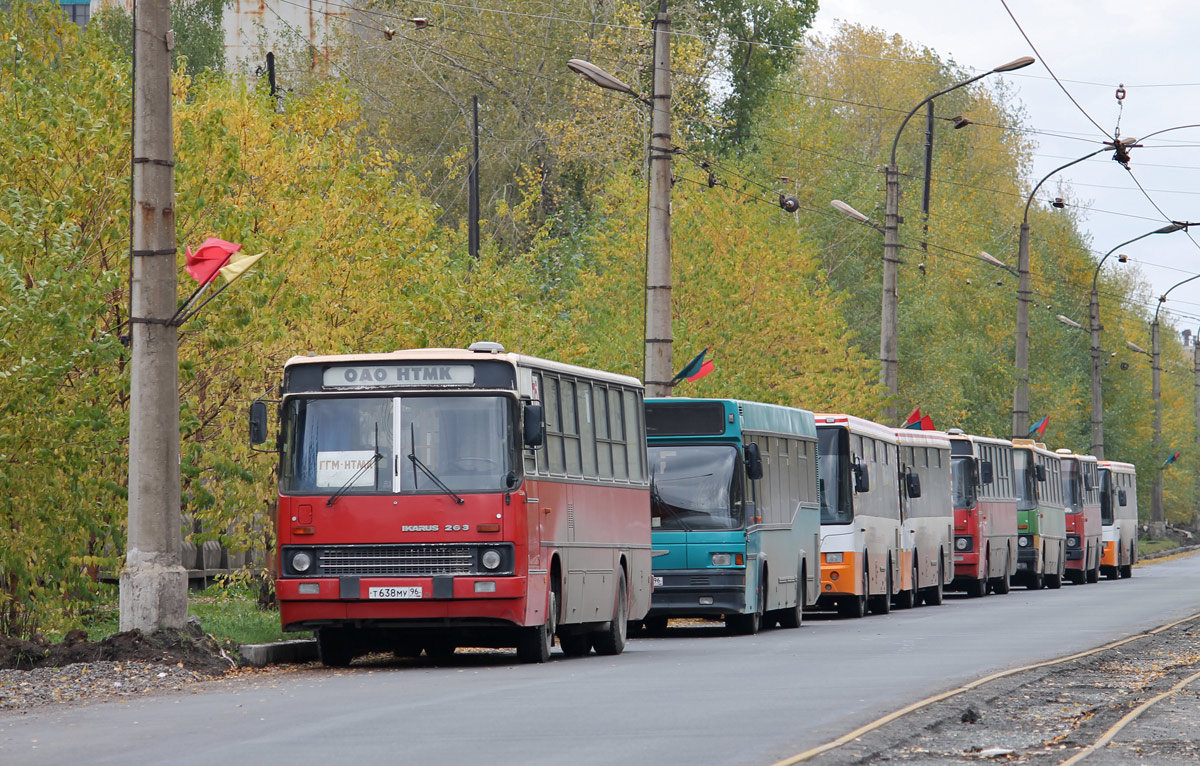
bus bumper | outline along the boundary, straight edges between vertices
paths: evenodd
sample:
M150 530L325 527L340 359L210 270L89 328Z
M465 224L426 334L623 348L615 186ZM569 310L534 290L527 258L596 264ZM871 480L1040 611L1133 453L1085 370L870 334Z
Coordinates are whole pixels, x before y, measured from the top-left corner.
M821 578L821 587L820 596L827 601L838 596L858 596L863 594L863 562L860 556L853 552L834 553L822 553ZM828 559L832 555L838 555L843 559L839 562L830 563Z
M527 578L520 576L483 577L441 577L389 578L348 577L340 578L290 578L275 581L283 630L301 630L323 625L357 624L365 626L391 624L413 627L447 627L457 625L522 625L526 622ZM372 597L372 588L388 588L411 595L414 588L420 588L420 596L404 598Z
M1107 567L1114 568L1118 565L1116 548L1114 542L1110 540L1104 542L1101 561L1101 565Z
M647 617L715 617L727 614L739 614L747 612L746 576L744 570L693 569L689 570L654 570L655 584Z

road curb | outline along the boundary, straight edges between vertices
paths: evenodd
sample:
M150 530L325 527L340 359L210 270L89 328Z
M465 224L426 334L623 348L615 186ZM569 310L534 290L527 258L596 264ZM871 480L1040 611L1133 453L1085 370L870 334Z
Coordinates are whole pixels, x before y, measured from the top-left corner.
M1200 549L1200 543L1193 545L1188 545L1157 552L1149 554L1139 557L1140 560L1151 560L1159 558L1163 558Z
M262 644L252 644L240 645L239 650L242 660L241 665L252 667L264 667L268 665L291 663L303 663L318 660L316 640L310 639L298 639Z

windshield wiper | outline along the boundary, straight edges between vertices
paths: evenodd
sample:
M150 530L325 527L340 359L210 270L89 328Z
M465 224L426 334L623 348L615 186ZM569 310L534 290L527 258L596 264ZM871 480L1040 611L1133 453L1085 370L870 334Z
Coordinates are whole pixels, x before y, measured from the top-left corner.
M378 426L376 423L375 432L375 442L374 455L349 478L346 483L333 494L329 498L326 503L327 507L333 505L336 500L346 493L349 489L367 469L372 468L383 458L378 449Z
M684 531L691 531L691 529L684 519L680 509L666 502L659 493L653 480L650 486L651 494L652 506L668 513L677 521Z
M414 466L420 469L426 475L444 492L452 497L456 503L460 505L464 503L464 500L439 479L415 454L415 427L411 438L412 450L407 456Z

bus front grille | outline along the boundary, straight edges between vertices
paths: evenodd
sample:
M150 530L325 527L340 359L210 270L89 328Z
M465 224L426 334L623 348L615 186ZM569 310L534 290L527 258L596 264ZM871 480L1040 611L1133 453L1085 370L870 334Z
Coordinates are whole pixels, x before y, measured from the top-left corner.
M325 548L320 551L320 568L328 576L421 576L470 574L473 569L474 556L473 549L467 546L423 545L383 545L379 546L359 546L344 548Z

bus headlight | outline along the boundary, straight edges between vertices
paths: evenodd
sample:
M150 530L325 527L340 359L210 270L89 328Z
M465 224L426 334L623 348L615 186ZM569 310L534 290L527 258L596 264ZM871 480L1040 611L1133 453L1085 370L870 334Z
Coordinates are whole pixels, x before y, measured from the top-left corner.
M1078 547L1080 541L1078 535L1067 535L1066 546L1071 548Z
M1031 543L1031 538L1023 535L1018 537L1018 546L1022 548L1030 547Z
M825 562L830 564L841 563L843 562L843 552L834 552L832 553L825 553Z
M480 561L483 567L488 570L496 570L502 562L502 558L499 552L493 549L488 549L483 552Z
M300 573L307 572L312 565L313 561L311 554L305 551L298 551L293 554L291 558L291 568L296 572Z
M732 563L732 555L728 553L713 553L711 556L711 562L713 566L730 566Z
M959 551L967 551L971 549L972 545L972 540L970 536L957 536L955 539L955 549Z

